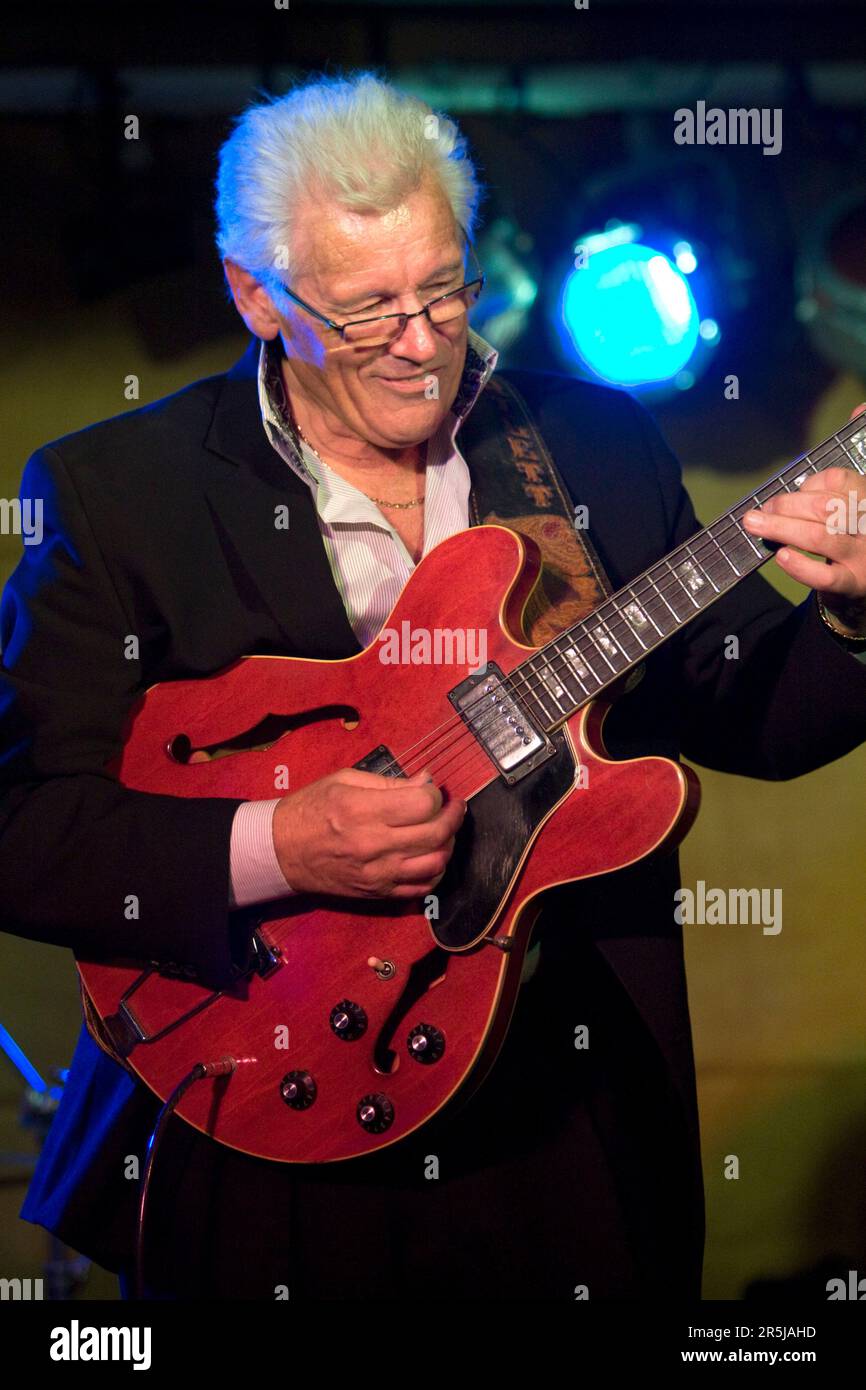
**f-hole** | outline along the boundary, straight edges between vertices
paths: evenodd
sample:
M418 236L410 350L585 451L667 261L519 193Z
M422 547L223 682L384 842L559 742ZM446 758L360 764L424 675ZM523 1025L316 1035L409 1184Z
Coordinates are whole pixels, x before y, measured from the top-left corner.
M217 743L194 746L186 733L180 732L167 741L166 750L172 761L188 765L194 753L205 753L208 759L249 751L265 751L285 734L314 723L338 720L347 731L357 728L360 722L359 712L354 707L345 705L329 705L289 716L269 714L253 726Z

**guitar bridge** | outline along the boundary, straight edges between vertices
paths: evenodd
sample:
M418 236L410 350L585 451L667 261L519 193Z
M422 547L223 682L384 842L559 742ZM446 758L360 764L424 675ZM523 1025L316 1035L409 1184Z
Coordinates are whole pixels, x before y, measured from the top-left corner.
M542 763L555 755L556 749L553 743L533 722L513 694L500 668L491 661L483 673L475 673L462 682L449 693L449 700L507 783L512 784L520 780Z
M395 757L385 745L380 745L352 766L358 770L395 778L404 778L405 774Z

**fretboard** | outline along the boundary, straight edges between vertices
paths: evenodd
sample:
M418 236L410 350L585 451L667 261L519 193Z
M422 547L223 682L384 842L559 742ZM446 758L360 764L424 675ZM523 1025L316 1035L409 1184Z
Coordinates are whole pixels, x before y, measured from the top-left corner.
M777 494L796 492L808 476L838 465L866 475L866 425L860 416L807 454L800 457L710 525L694 535L602 603L592 613L546 645L512 672L508 683L536 724L547 732L553 731L587 702L595 698L747 576L765 563L777 547L745 531L741 518Z

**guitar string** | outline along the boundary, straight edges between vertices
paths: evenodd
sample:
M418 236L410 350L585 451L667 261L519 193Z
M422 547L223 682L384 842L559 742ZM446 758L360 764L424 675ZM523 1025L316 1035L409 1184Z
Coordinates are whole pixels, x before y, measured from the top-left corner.
M709 550L713 550L713 564L717 566L722 559L726 566L730 563L724 556L716 553L714 540L725 539L730 535L731 531L741 530L743 539L748 543L747 534L741 528L739 519L734 514L748 499L743 499L720 520L727 523L725 532L720 532L719 536L714 538L708 534L719 522L713 523L711 527L705 529L703 534L704 538L698 546L697 541L700 533L696 534L692 557L696 560ZM438 756L435 751L435 742L440 742L448 731L460 725L461 731L465 731L466 735L473 736L477 732L481 732L500 717L500 711L494 710L489 720L482 724L477 725L474 730L469 728L461 719L457 718L443 722L437 729L442 731L436 739L436 728L425 738L429 739L434 738L434 743L414 754L412 761L427 759ZM535 691L544 691L548 701L552 699L550 690L546 686L541 675L534 686L522 673L523 666L530 668L530 676L537 675L538 671L532 669L531 662L536 661L539 653L534 658L529 658L505 678L505 689L516 692L519 699L520 693L535 693ZM624 597L629 591L634 599L647 593L662 595L675 591L680 586L676 575L671 571L672 582L666 586L657 585L652 582L642 588L636 588L638 581L630 586L626 586L615 595L610 596L594 613L587 616L579 626L583 626L586 630L586 635L590 635L589 626L593 618L598 616L605 603L615 601L621 593ZM784 491L788 491L786 484L786 475L793 473L796 477L797 469L801 471L802 458L787 467L775 478L758 488L749 497L757 499L758 494L777 483L780 484L762 501L767 501L772 496L778 495ZM830 456L834 450L835 441L827 441L829 448L819 453L825 446L817 446L813 453L815 461L821 464L821 468L812 468L812 472L816 474L832 463ZM599 627L605 626L610 632L614 631L613 620L618 619L622 626L623 630L627 632L634 638L634 631L621 614L614 613L613 618L599 618ZM603 689L624 673L626 666L620 671L613 671L612 676L599 683L598 688L592 692L585 692L585 699L580 702L582 704L600 695ZM395 755L392 763L385 766L392 767L399 764L402 771L406 769L402 766L405 762L408 769L407 755L424 742L424 736L414 744L409 746L403 754ZM555 644L565 640L571 634L563 632L547 646L555 648ZM545 672L551 671L556 675L556 669L552 660L547 660L542 664ZM639 653L633 662L630 658L626 664L630 666L639 663L644 653ZM483 699L466 706L467 713L484 701ZM849 471L860 471L851 468L851 461L847 454L843 454ZM587 661L590 671L597 682L599 678L591 663ZM554 659L564 660L562 652L554 651ZM677 629L672 629L670 633L663 634L662 641L669 636L673 636ZM676 549L682 549L693 546L691 540ZM745 578L747 573L751 573L758 566L752 566L751 570L747 571L740 577ZM701 610L698 606L693 611L695 617ZM703 566L711 576L711 566ZM595 655L601 655L597 646L595 646ZM587 660L584 654L578 646L577 651ZM620 643L620 647L625 655L624 644ZM561 682L557 681L561 694L562 688ZM657 565L665 563L663 558ZM681 620L683 627L686 621ZM654 647L661 644L655 642ZM735 586L729 585L729 589Z
M694 548L690 539L674 549L691 549L694 560L711 550L713 554L713 566L723 561L726 567L731 563L724 555L717 552L716 542L739 532L745 543L757 542L746 533L734 513L751 499L758 500L758 494L775 485L774 489L759 505L784 492L789 493L786 476L791 473L796 477L802 470L801 466L806 459L806 469L816 475L832 464L831 455L838 453L839 457L843 458L848 471L858 472L847 453L835 436L816 448L811 455L804 455L739 502L719 520L725 523L725 529L715 538L710 533L720 522L715 522L696 535ZM479 725L473 731L459 715L445 721L399 754L394 755L391 762L386 765L386 769L397 767L408 776L414 775L407 770L411 762L422 762L438 756L434 750L436 742L440 742L448 731L457 727L478 746L474 735L489 727L500 718L500 711L494 711L487 722ZM615 602L617 598L631 594L630 602L645 595L662 597L681 588L681 583L672 570L670 576L671 582L663 586L651 580L641 588L637 587L644 576L639 576L632 585L626 585L615 594L610 596L592 613L575 626L587 629L586 635L590 635L589 624L595 619L610 632L614 631L614 622L618 621L624 631L637 641L633 629L621 613L615 611L610 618L598 618L599 614L606 604ZM532 662L537 661L540 651L533 658L529 658L505 677L502 689L507 693L513 693L518 696L543 690L549 700L553 698L538 670L532 668ZM619 672L614 672L600 684L595 692L585 692L585 701L596 698L606 686L623 674L626 668ZM557 659L564 661L563 652L554 651L553 660L544 660L543 671L557 673L552 661ZM548 649L569 637L571 629L555 638L547 645ZM463 713L467 714L485 701L484 697L465 706ZM577 646L577 650L595 679L599 679L584 653ZM662 634L661 640L646 651L647 655L669 636L673 636L678 629L674 628L670 633ZM739 579L754 571L757 566L753 566L727 588L733 588ZM628 660L628 666L640 663L642 653L633 660ZM663 565L668 557L662 557L650 569ZM530 669L530 680L522 674L524 666ZM434 739L433 745L428 744L427 748L420 748L425 740ZM711 567L702 563L702 568L712 577ZM535 685L530 682L533 675L540 677ZM619 643L620 650L625 654L624 643ZM701 609L695 607L694 612L695 617ZM557 684L562 691L562 682L557 679ZM814 463L820 463L820 468L813 467ZM682 626L686 625L685 620L680 620ZM594 650L599 655L597 645ZM580 640L579 634L575 642Z
M774 490L758 504L789 490L786 481L786 475L791 474L796 478L805 459L814 476L833 464L830 455L838 452L848 471L860 472L836 435L816 447L811 454L802 456L786 467L772 479L738 502L731 510L694 537L694 549L692 537L679 545L671 555L678 550L692 550L691 558L698 560L700 555L712 550L714 566L723 561L726 566L731 564L723 554L718 553L717 541L739 531L745 543L755 544L742 527L740 519L734 515L739 508L753 499L757 501L760 493L777 484ZM475 747L480 747L474 734L482 732L500 719L500 711L494 710L488 721L471 729L458 714L445 721L392 758L385 766L386 770L396 767L406 775L411 776L407 769L412 761L422 762L438 756L434 750L436 742L441 742L450 730L459 727L461 734L471 741ZM630 595L630 602L645 595L664 598L665 593L672 593L682 588L682 582L671 568L668 576L671 582L663 586L651 579L642 587L637 587L649 571L604 600L599 607L576 624L575 628L584 628L586 636L592 637L589 625L595 619L599 628L604 627L612 633L614 622L619 622L623 630L636 640L634 630L618 610L608 617L599 616L606 605L617 601L621 596ZM542 673L532 667L545 648L541 648L534 656L528 658L504 678L503 689L510 694L531 694L543 690L548 699L554 698L544 682ZM583 691L583 697L572 713L601 694L603 690L621 676L629 666L639 664L644 654L649 654L686 624L686 620L678 620L678 627L661 634L660 640L633 659L627 658L627 665L619 672L612 669L612 675L599 682L596 691ZM543 661L543 672L552 672L556 676L555 660L564 661L563 653L555 649L557 644L571 637L574 628L561 633L545 646L547 650L554 649L553 658ZM467 714L485 701L483 696L464 707L463 714ZM590 672L595 680L600 680L591 663L577 645L578 654L583 656ZM725 522L725 531L714 538L711 533L720 522ZM738 577L727 589L734 588L737 582L759 566L754 566ZM652 564L651 570L665 564L671 556L667 556ZM687 615L689 619L702 611L699 606ZM572 640L572 645L579 643L583 635L577 634ZM701 565L706 573L712 577L711 566ZM619 648L626 657L625 643L619 643ZM524 667L529 669L529 679L522 674ZM423 748L424 741L433 739L433 743ZM593 643L595 654L600 655L597 644ZM539 676L535 686L531 680L532 676ZM820 468L813 466L816 461L821 464ZM557 680L561 692L563 688L561 682ZM583 685L582 679L577 678L578 684Z
M618 640L618 650L626 660L618 670L608 661L612 671L602 679L581 644L584 639L580 636L571 640L571 648L581 659L582 675L578 675L556 644L569 640L570 634L562 634L550 644L551 656L539 664L525 663L530 675L524 676L522 667L515 668L492 694L514 695L527 712L524 717L532 728L533 718L525 697L532 695L543 711L543 719L534 718L534 722L547 732L548 705L555 710L555 722L569 718L585 704L601 696L607 688L686 624L686 619L679 619L676 626L649 647L642 645L625 618L618 614L600 616L596 611L597 630L618 638L622 630L640 648L634 657L629 657L625 642ZM422 738L386 765L386 769L398 765L409 776L425 762L433 768L433 761L438 760L438 772L442 770L441 754L461 742L470 741L477 745L476 735L482 734L501 720L503 710L500 704L470 726L458 717L445 721L427 736L426 747ZM701 567L712 580L715 566L719 566L718 574L730 577L731 568L720 569L723 557L714 552L712 560ZM588 617L582 625L593 646L594 657L607 661L594 638ZM675 576L668 587L654 586L653 595L674 591L679 585ZM470 713L491 696L489 690L481 698L466 705L463 712ZM576 701L566 682L565 671L581 689ZM573 707L566 712L558 701L564 693ZM688 619L704 610L702 605L696 605L686 613ZM440 746L451 731L459 728L458 737ZM632 598L642 596L649 590L632 587ZM695 548L692 554L696 560L709 547ZM552 675L556 689L551 689L545 678ZM744 578L758 566L754 566L737 578ZM590 679L596 683L594 688L586 689ZM717 590L715 597L721 597L727 590Z
M721 572L721 576L730 578L729 569L734 571L735 580L716 595L721 596L758 567L753 565L741 575L717 544L721 540L727 542L733 534L740 534L744 543L756 547L758 542L747 533L735 513L744 505L748 511L750 505L748 499L742 499L728 513L679 546L668 556L663 558L650 567L652 571L666 564L677 550L691 551L691 555L686 554L685 563L690 558L696 560L710 550L713 563L700 565L712 580L714 576L714 567L722 563L726 566ZM643 576L638 576L634 583L624 586L615 594L603 601L593 613L589 614L574 627L583 627L587 636L591 636L590 625L595 619L599 629L603 627L613 632L613 624L618 621L622 630L630 636L640 647L640 639L635 636L634 628L627 621L620 610L615 607L612 615L602 616L603 609L610 604L616 605L618 599L630 596L629 602L645 596L662 598L683 588L683 582L669 564L668 571L664 576L668 583L663 585L651 579L642 587L636 587L649 571L645 571ZM541 680L533 687L521 673L524 667L529 668L530 676L538 674L533 665L544 650L550 650L569 637L572 628L554 638L533 657L528 658L506 678L510 683L518 676L524 690L545 690L549 698L550 692ZM777 476L748 495L750 499L758 500L758 494L778 483L774 491L761 501L759 505L784 492L791 495L784 476L796 470L802 472L800 459L787 467ZM639 663L644 654L648 654L681 627L687 625L685 619L679 619L677 628L673 628L669 633L662 633L660 641L653 644L649 649L639 650L635 658L628 658L624 643L619 643L620 650L627 658L627 667ZM832 464L830 456L834 451L832 442L826 441L831 446L826 453L818 458L822 468L813 468L812 473L816 475ZM564 661L563 652L554 650L553 658L543 663L544 671L556 672L554 660ZM589 699L612 682L609 676L599 686L599 691L585 693ZM720 522L726 522L725 530L715 536L710 534ZM860 472L843 451L843 456L849 465L848 471ZM688 619L702 610L699 605L687 611ZM598 680L591 661L587 661L589 672ZM623 674L624 671L614 672L612 680ZM595 655L601 655L595 642L593 648ZM769 557L769 553L760 557L762 563ZM816 457L823 446L817 446L815 452ZM671 605L667 605L669 611L673 611ZM577 648L581 656L586 655ZM521 686L517 684L516 689L520 691Z

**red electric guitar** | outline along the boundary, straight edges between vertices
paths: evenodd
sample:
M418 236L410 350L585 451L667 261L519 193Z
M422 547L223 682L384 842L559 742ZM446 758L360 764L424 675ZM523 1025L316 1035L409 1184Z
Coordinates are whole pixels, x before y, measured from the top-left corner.
M612 697L644 658L773 553L740 525L744 512L833 464L866 471L866 426L854 420L541 649L520 641L521 617L540 568L536 545L500 525L472 528L447 539L417 566L378 640L349 660L331 661L247 655L213 678L156 684L138 702L119 768L120 782L131 788L172 795L266 799L280 793L279 769L286 768L291 791L348 765L399 778L428 767L445 795L466 799L469 808L445 875L426 901L288 898L266 905L256 929L254 969L232 989L216 993L140 964L78 962L83 987L104 1028L142 1080L164 1100L197 1062L249 1058L230 1074L200 1082L184 1093L177 1110L190 1124L230 1147L275 1161L312 1163L348 1159L397 1142L476 1087L494 1063L508 1026L542 893L555 884L610 872L678 842L692 824L700 794L692 772L657 755L618 762L606 758L600 731ZM190 750L222 748L270 720L286 730L270 744L190 765Z

